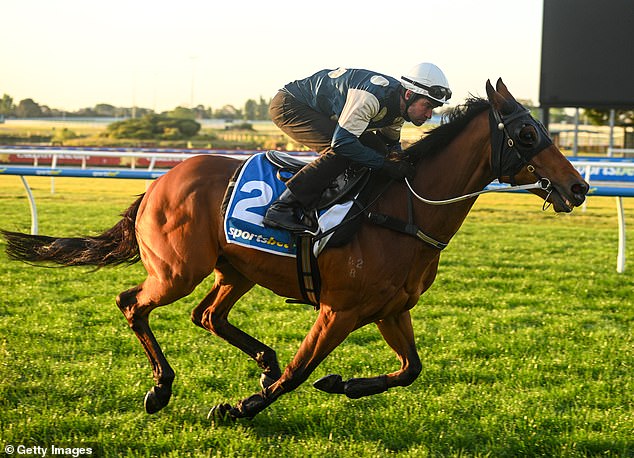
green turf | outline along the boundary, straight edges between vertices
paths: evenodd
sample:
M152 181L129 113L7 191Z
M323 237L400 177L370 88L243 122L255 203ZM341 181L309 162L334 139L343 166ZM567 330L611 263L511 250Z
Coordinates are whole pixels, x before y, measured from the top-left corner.
M411 312L424 371L412 386L357 400L326 394L306 383L252 419L224 426L206 420L207 409L220 402L234 402L258 390L259 369L243 353L191 324L188 315L209 288L213 279L208 279L190 296L152 313L152 326L177 375L170 405L154 416L145 415L141 400L152 384L149 362L114 302L115 295L144 279L142 265L93 271L85 268L36 268L7 260L1 243L0 272L3 293L0 302L0 446L39 446L50 447L91 447L94 456L173 457L317 457L572 456L634 456L634 288L634 232L629 228L628 271L615 273L617 234L614 198L590 198L587 210L564 216L542 211L539 198L526 195L483 196L442 257L437 281ZM72 179L55 179L55 194L50 193L50 178L31 178L40 216L40 233L50 235L94 234L111 226L145 186L144 181ZM312 308L288 304L265 289L255 288L237 305L230 317L232 322L275 348L282 364L289 361L316 316ZM344 378L377 375L398 369L398 361L372 324L352 334L315 372L309 381L330 373L340 373ZM28 203L18 178L0 177L0 228L29 231ZM625 199L630 228L634 201Z

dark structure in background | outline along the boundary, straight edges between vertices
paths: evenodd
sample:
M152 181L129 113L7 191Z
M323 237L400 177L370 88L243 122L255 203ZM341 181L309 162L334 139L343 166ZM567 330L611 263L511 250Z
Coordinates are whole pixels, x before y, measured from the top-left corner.
M627 0L544 0L540 89L540 105L558 107L634 108L634 1Z
M544 110L544 123L548 126L548 109L552 107L575 107L609 109L634 109L634 0L544 0L539 104Z

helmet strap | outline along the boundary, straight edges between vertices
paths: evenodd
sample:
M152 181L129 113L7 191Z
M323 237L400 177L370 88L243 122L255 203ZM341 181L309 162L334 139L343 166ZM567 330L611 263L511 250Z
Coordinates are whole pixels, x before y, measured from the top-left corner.
M410 98L408 99L407 100L405 96L407 89L403 87L401 87L401 96L403 99L405 103L405 112L403 113L403 117L407 122L411 122L411 120L408 113L409 107L419 98L423 96L412 91L410 91Z

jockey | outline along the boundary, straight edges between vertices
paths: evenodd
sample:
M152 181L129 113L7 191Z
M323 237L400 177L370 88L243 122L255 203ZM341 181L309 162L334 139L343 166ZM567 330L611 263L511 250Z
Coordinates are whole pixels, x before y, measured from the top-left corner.
M385 159L386 151L400 149L400 134L403 123L407 121L419 127L431 117L433 109L447 103L451 96L447 78L435 64L422 63L415 66L399 80L376 72L360 69L348 69L322 70L304 79L288 83L272 99L269 111L273 122L292 139L319 153L319 157L305 166L285 183L287 188L268 210L264 218L264 225L299 232L315 230L301 223L295 213L296 209L314 209L325 188L353 163L381 171L392 179L401 180L413 174L413 167L406 161Z

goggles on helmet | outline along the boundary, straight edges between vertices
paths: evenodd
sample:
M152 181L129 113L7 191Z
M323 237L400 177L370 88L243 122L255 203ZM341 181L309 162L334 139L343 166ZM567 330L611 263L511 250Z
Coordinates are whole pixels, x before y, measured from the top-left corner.
M447 101L451 98L452 92L449 88L437 85L431 86L427 86L404 76L402 76L401 79L415 86L425 90L429 96L435 99Z

